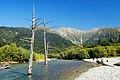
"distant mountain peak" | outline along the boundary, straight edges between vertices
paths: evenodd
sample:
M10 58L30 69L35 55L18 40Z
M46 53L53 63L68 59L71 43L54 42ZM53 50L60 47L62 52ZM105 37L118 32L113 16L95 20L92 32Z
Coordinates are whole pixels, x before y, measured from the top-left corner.
M81 41L85 42L87 39L86 37L90 36L88 37L90 37L100 29L98 28L94 28L90 30L87 30L85 31L72 28L68 28L62 27L57 30L56 31L63 37L69 40L73 43L77 45L83 45L81 44L82 42ZM91 33L92 33L92 34L91 35ZM82 40L83 39L85 40Z
M100 28L95 28L88 30L78 30L78 29L62 27L56 30L51 30L53 29L49 30L48 31L48 32L53 33L59 34L60 36L66 39L71 41L73 44L80 45L93 43L97 43L100 39L101 41L104 40L114 40L114 41L118 40L118 37L120 40L120 34L119 36L120 32L120 28L114 28L110 26L106 27Z

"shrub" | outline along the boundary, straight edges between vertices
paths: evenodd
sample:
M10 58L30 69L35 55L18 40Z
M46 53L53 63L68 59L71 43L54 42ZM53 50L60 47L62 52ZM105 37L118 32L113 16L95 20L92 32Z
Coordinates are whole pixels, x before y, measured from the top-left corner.
M112 44L111 43L107 41L104 41L99 44L102 46L111 46Z
M117 49L113 46L106 46L106 48L108 55L107 57L115 57L117 55L116 50Z
M34 58L33 56L34 60L35 61L43 60L44 59L44 55L42 54L40 54L34 53Z
M66 48L65 51L64 51L60 53L58 58L63 59L71 59L69 60L76 59L81 60L82 59L89 58L90 57L87 51L88 50L86 50L79 46L73 46Z
M28 62L29 60L29 51L23 48L15 46L17 45L15 44L10 44L12 45L7 45L0 48L0 60L1 62L6 61L13 61L21 63L24 62ZM38 59L43 58L42 55L40 55L36 53L34 53L33 58L33 60L37 60Z
M120 56L120 46L118 47L117 48L116 52L117 56Z
M106 57L107 56L107 52L105 48L106 47L98 46L97 47L88 49L88 52L91 58L97 58Z
M85 59L90 57L88 53L85 49L83 49L79 50L76 54L76 59L79 60Z

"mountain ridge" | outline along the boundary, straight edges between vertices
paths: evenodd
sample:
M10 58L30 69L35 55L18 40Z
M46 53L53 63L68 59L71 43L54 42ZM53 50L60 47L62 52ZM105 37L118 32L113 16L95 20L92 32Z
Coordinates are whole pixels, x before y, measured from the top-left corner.
M67 28L61 27L60 29L56 30L58 33L59 34L63 37L67 39L68 40L69 40L73 43L77 45L82 45L82 43L83 43L87 40L89 39L87 37L89 36L90 37L96 32L100 29L98 28L94 28L90 30L85 30L87 31L83 30L85 31L81 30L79 30L72 28ZM82 41L83 38L85 41ZM82 38L82 39L81 40L81 38Z
M58 48L61 48L59 47L60 46L62 47L65 48L65 46L67 47L67 46L70 46L70 45L84 45L84 44L94 44L95 43L95 44L101 41L105 41L106 40L106 41L117 41L120 40L120 28L119 27L118 28L113 28L114 27L94 28L89 30L78 30L73 28L65 28L65 27L62 27L58 29L57 30L49 29L49 30L47 30L47 36L49 37L47 38L49 42L51 42L52 41L52 44L50 43L50 45L52 45L52 46L58 46ZM23 44L24 43L19 40L20 37L26 37L27 36L27 37L30 37L30 35L31 33L30 33L30 28L24 28L24 27L0 27L0 32L3 32L1 33L4 36L0 37L0 40L3 40L3 38L5 38L6 37L6 39L5 40L9 41L11 43L11 42L15 42L17 38L17 41L21 42L21 44L18 44L21 45L22 43L23 45L27 45L27 44ZM36 28L36 33L35 33L35 40L38 40L36 42L39 43L43 45L42 41L43 42L43 27L42 26L40 26ZM11 37L12 34L14 37ZM35 45L38 45L35 43ZM10 35L9 37L8 35ZM16 37L15 35L17 35ZM56 38L57 40L55 40ZM57 44L59 44L59 46ZM63 45L61 46L61 44ZM4 31L1 30L4 30ZM35 48L38 49L38 48ZM11 33L11 32L13 32ZM21 33L19 34L19 33ZM55 44L53 45L53 44ZM71 44L69 45L69 44ZM66 46L66 45L68 45ZM46 28L47 29L47 28ZM8 30L7 30L8 29ZM28 47L27 48L28 48ZM41 48L41 47L40 47Z

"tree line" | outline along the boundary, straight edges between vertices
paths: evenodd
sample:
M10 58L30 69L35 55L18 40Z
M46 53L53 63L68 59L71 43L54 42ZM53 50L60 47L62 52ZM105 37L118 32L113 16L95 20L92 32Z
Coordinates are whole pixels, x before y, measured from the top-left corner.
M49 48L50 53L49 51L48 56L50 58L65 59L69 59L71 60L73 59L80 60L88 58L94 58L109 57L113 57L120 56L120 42L114 42L110 43L112 42L102 41L104 42L100 42L99 44L91 44L83 45L82 47L80 46L71 46L64 49L60 51L61 50L50 50ZM13 61L21 63L26 62L28 62L29 58L29 50L25 49L21 47L16 47L18 46L14 43L10 44L11 43L2 43L1 41L0 46L0 62L9 61ZM38 53L38 54L34 52L33 56L33 60L36 61L42 59L44 59L44 55L42 53Z
M120 43L120 42L116 42L112 43L110 42L104 41L98 44L89 44L82 46L84 47L78 46L73 46L65 48L65 49L58 54L49 54L48 58L49 57L51 58L66 59L71 59L69 60L75 59L80 60L88 58L94 58L109 57L113 57L120 56L120 45L119 47Z

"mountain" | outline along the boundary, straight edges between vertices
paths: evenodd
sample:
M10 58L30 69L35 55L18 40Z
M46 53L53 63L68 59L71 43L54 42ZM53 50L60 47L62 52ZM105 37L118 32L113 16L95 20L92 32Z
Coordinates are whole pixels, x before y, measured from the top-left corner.
M84 31L79 30L71 28L65 28L63 27L57 30L57 31L62 37L68 39L66 40L70 40L73 44L79 45L84 44L88 39L89 41L89 38L93 36L99 29L100 28L94 28L90 30Z
M49 29L47 32L47 43L49 43L49 52L51 53L55 53L59 52L63 49L69 46L76 45L93 44L94 44L104 41L109 41L111 42L120 41L120 28L105 27L103 28L94 28L90 30L84 31L71 28L67 28L61 27L60 29L56 30ZM19 46L27 49L31 48L30 47L30 43L29 42L25 42L24 40L25 38L29 40L29 39L31 35L30 29L29 28L13 27L0 27L0 43L1 41L0 46L1 46L5 44L14 43L16 43L19 48ZM43 27L37 27L35 34L35 40L34 51L39 53L43 53L44 52L43 45Z
M89 40L84 43L86 44L90 44L88 43L92 44L95 43L93 44L98 43L105 41L113 42L120 41L120 28L104 27L106 28L101 28L100 30L95 33L95 35L94 35L90 38L89 39Z
M0 41L3 42L12 43L16 43L17 45L18 46L28 49L30 48L30 42L26 42L24 39L30 40L29 39L31 35L30 29L29 28L13 27L2 27L1 25L0 30ZM73 44L72 42L63 38L59 35L54 33L47 32L46 34L47 38L47 42L49 43L49 49L50 47L49 51L53 52L55 51L59 51L64 48L68 46L72 46ZM44 49L43 48L43 30L39 28L37 28L35 34L35 40L34 51L39 53L43 53Z
M63 27L55 31L59 32L57 33L60 34L63 38L67 38L65 39L69 40L74 44L79 45L90 44L99 43L99 41L114 41L112 42L120 40L120 28L105 27L103 28L94 28L90 30L84 31L79 30L71 28L65 28Z

